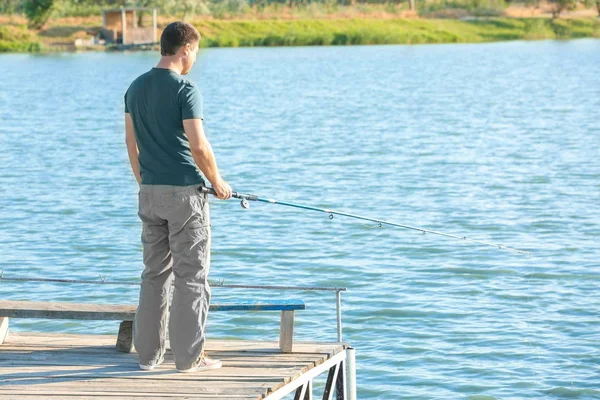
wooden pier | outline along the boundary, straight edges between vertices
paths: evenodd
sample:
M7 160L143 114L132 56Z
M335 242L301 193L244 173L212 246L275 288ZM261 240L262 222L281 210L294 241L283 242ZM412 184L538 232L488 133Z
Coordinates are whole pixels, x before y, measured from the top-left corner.
M207 340L207 351L209 356L222 360L224 365L221 369L187 374L178 373L175 369L172 353L168 349L164 363L152 371L140 371L136 354L119 352L115 347L116 335L77 335L11 332L0 347L0 398L5 400L52 399L205 399L280 399L291 393L295 399L307 400L312 399L312 379L324 372L329 373L323 398L330 399L345 399L344 365L346 360L346 345L342 343L313 343L295 342L293 353L282 353L278 342L235 340Z

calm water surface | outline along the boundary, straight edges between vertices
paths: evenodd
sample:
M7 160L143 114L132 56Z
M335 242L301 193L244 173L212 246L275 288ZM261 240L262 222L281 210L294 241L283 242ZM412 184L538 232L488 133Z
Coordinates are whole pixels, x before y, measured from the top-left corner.
M509 245L533 252L525 256L399 229L258 203L245 212L236 202L211 201L214 233L212 280L233 284L344 286L344 338L357 348L359 399L600 399L600 244L600 41L596 40L458 45L205 50L191 76L203 89L207 131L224 175L236 189L274 198L349 211ZM0 266L6 276L93 279L105 274L109 280L137 282L142 269L136 185L129 168L124 142L123 95L131 80L155 65L156 54L0 55ZM1 282L0 298L108 303L137 301L137 287ZM308 310L297 314L296 339L332 341L336 338L333 294L253 292L214 288L215 300L234 298L302 297ZM213 313L209 319L209 337L278 339L277 313ZM115 334L119 324L102 322L12 320L12 330Z

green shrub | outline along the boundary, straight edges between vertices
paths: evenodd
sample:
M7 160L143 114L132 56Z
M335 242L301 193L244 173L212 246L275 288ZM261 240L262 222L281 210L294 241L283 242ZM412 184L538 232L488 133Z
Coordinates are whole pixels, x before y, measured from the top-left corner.
M0 52L39 52L42 48L36 36L30 32L25 27L19 26L12 26L9 25L5 26L0 26Z
M503 15L506 4L504 0L422 0L417 3L418 14L424 17L458 19L469 16L484 17L491 17Z
M40 42L26 42L22 43L8 42L0 39L0 53L5 52L40 52L42 49Z
M533 18L525 20L524 35L524 39L533 40L543 39L550 38L555 36L554 32L550 26L547 19L537 18Z
M600 38L600 21L596 21L592 29L592 37L599 38ZM600 9L599 11L600 14ZM600 6L598 7L600 8Z
M207 4L207 7L210 12L212 16L218 19L230 16L234 16L241 15L247 13L250 9L250 7L247 0L222 0L218 1L213 1Z

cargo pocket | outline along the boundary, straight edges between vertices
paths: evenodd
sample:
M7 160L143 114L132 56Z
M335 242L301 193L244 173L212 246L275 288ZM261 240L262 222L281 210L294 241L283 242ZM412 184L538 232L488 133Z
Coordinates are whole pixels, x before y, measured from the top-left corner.
M206 248L209 244L210 229L208 211L208 207L204 195L198 194L183 193L174 195L171 201L172 206L169 212L171 215L169 222L169 226L171 233L171 243L174 253L178 253L187 257L191 257L195 259L205 257Z

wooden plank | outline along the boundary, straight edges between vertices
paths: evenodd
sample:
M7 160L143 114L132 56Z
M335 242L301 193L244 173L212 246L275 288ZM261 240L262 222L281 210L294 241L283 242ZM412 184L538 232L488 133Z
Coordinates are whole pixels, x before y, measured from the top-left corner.
M52 348L11 347L10 349L0 349L0 362L11 360L28 360L55 362L68 360L77 363L78 359L82 363L96 364L117 363L137 363L138 359L136 353L118 353L114 347L106 348L80 348L76 349ZM249 352L245 353L231 352L223 352L206 349L207 353L210 357L219 359L225 362L253 364L260 360L264 362L279 362L314 363L318 365L332 356L331 352L313 353L279 353L280 357L275 353ZM174 361L171 350L167 350L164 357L167 363ZM76 353L77 357L73 357Z
M58 302L44 302L0 300L0 317L23 318L64 319L93 320L113 320L130 321L134 319L136 309L135 305L97 304ZM215 303L210 305L210 311L267 311L300 310L306 309L303 300L289 299L287 300L250 300Z
M294 316L294 311L281 311L280 331L280 335L279 346L282 353L288 353L292 352L293 340Z
M173 396L169 394L143 393L134 393L126 392L122 393L116 392L83 392L61 391L29 391L16 390L14 391L7 391L3 393L3 399L9 398L10 395L17 399L21 399L25 396L33 396L33 398L49 397L49 396L69 399L74 398L80 399L91 398L97 399L100 398L108 398L114 400L116 395L122 398L160 399L181 399L181 396ZM251 393L247 395L245 394L234 395L228 394L204 394L186 395L185 398L190 399L229 399L233 400L242 399L258 399L263 397L258 394Z
M69 391L70 392L118 392L123 393L128 392L179 395L214 394L225 394L236 395L245 394L266 395L270 385L269 383L257 382L214 382L188 381L183 385L179 385L168 382L160 382L148 380L138 380L133 385L131 381L120 379L113 379L109 380L77 381L69 380L48 383L28 385L27 383L0 387L0 397L3 393L17 390L35 392Z
M44 376L62 378L71 376L75 376L87 379L97 378L118 377L145 379L152 377L156 379L186 379L186 375L195 378L201 378L212 377L226 379L237 376L256 377L264 377L284 379L295 376L309 368L301 366L273 368L234 367L209 370L187 375L178 373L175 369L164 370L160 369L149 371L143 371L136 367L132 366L122 366L117 365L105 366L99 368L95 366L59 366L59 369L51 365L39 366L26 365L22 366L18 365L10 365L10 377L6 377L1 385L11 380L34 376L39 377Z
M74 361L90 362L94 364L119 363L136 363L138 359L136 354L131 354L113 353L114 348L109 351L77 351L76 353L71 349L44 349L32 351L29 349L13 348L9 350L4 349L0 350L0 361L14 360L55 361L65 360ZM242 354L235 352L222 352L207 350L209 357L220 359L224 362L253 364L259 361L264 362L294 362L298 363L317 362L328 358L327 354L300 354L288 353L278 356L271 353L252 353ZM169 350L165 355L165 361L168 363L173 361L173 355Z
M132 396L122 396L111 394L90 393L87 395L82 395L66 393L44 393L43 398L63 400L102 400L106 399L115 400L131 400ZM1 400L40 400L40 395L23 394L20 391L19 393L6 395ZM181 400L181 397L157 397L151 396L153 397L144 397L144 399L153 400ZM254 397L235 397L229 396L227 397L220 397L222 399L240 400L257 399ZM207 397L186 397L184 398L197 400L208 399ZM212 397L215 398L220 398L218 397Z
M8 317L0 317L0 344L3 344L5 340L7 335L8 335L9 319Z
M109 383L102 386L97 386L86 388L76 386L64 385L58 388L39 388L33 389L33 387L24 385L8 389L4 389L0 388L0 395L3 399L6 393L36 393L40 395L43 393L58 393L62 392L75 393L79 393L85 395L89 395L97 393L110 393L113 395L122 395L126 394L130 396L138 395L144 397L163 396L167 397L176 396L184 398L199 396L251 396L254 398L264 397L267 393L267 388L238 387L225 390L225 388L216 388L212 391L206 390L195 391L190 388L184 389L173 386L149 389L141 386L129 387L124 386L116 387Z
M122 364L137 365L138 359L136 354L113 353L114 347L110 351L83 349L75 353L70 349L51 348L53 349L42 348L35 350L19 348L13 348L9 350L0 349L0 363L13 362L20 360L41 363L57 364L90 365ZM247 353L247 356L239 353L216 352L208 349L207 354L211 357L222 361L226 366L238 364L253 365L264 363L293 364L310 364L315 366L319 365L331 357L329 353L303 353L299 354L293 353L282 354L280 358L271 353ZM173 354L168 350L165 356L165 366L173 362Z
M12 347L8 349L0 349L0 362L20 360L28 360L37 362L45 360L49 362L70 361L76 363L80 362L84 363L99 364L113 363L118 364L136 364L138 360L137 355L119 353L113 348L81 348L77 349L43 348L34 349L19 347ZM280 354L253 352L244 353L207 350L207 355L219 359L226 363L232 363L253 365L257 363L318 363L329 358L328 353L292 353ZM173 354L168 350L165 354L165 360L168 364L173 361Z
M248 399L261 399L290 383L344 349L344 344L300 342L296 353L280 353L277 342L214 339L207 342L207 351L210 356L223 360L223 368L191 374L181 374L176 372L171 351L167 351L165 362L152 371L140 371L136 355L118 352L114 347L115 335L82 335L11 333L0 350L0 399L18 398L23 399L48 397L58 399L113 399L124 398L163 399L172 398L209 399L213 398Z
M86 351L111 351L115 354L119 354L114 349L115 336L94 336L73 342L70 337L43 336L35 335L36 342L34 344L29 336L20 336L16 333L11 333L0 350L8 349L7 345L13 347L26 345L32 349L75 348L86 348ZM279 346L277 342L258 341L245 341L233 340L229 341L210 339L207 342L207 351L211 352L217 349L225 351L235 351L242 352L280 354ZM328 355L330 357L345 349L346 345L342 343L333 343L329 344L294 342L294 355L306 354L310 355L315 353ZM167 347L170 347L167 341Z
M107 320L130 320L134 319L136 307L129 305L115 305L85 304L58 302L43 302L0 300L0 316L15 318L35 318L54 319Z
M263 361L290 362L318 362L319 360L326 359L328 355L321 353L272 353L207 350L211 357L230 362L239 362L252 363L259 359ZM12 346L9 348L4 348L0 349L0 361L9 359L14 360L23 359L48 360L60 360L63 358L70 360L75 360L72 356L72 350L59 352L60 348L46 348L16 347ZM103 364L108 362L121 363L128 363L137 361L137 354L125 354L117 353L111 348L101 347L88 350L85 348L80 348L78 354L78 360L99 364ZM172 351L168 350L165 354L165 361L169 362L173 361Z
M133 321L122 321L120 324L119 330L117 338L116 348L121 352L127 353L131 353L134 347L133 344Z
M42 343L52 341L69 343L72 345L79 345L92 344L97 345L101 344L112 345L116 339L115 335L70 334L62 333L38 332L11 332L9 337L11 341L30 342L30 338L35 337L37 342ZM238 348L242 351L248 348L254 349L257 347L274 349L276 352L278 348L278 342L273 341L246 340L209 338L207 341L207 347L216 347L224 349ZM345 342L319 342L297 341L294 343L303 348L329 348L343 350L348 346ZM76 339L75 341L70 339Z
M71 368L67 371L62 368L58 371L41 371L37 368L25 370L18 367L16 371L11 369L10 377L2 383L8 390L13 385L25 385L32 384L37 385L54 381L66 382L71 381L83 381L120 378L130 381L132 385L137 386L137 382L142 382L150 378L169 386L185 383L185 385L195 381L201 380L209 384L242 382L253 383L266 383L270 385L268 391L272 392L277 390L302 375L302 371L295 369L283 370L268 370L256 371L256 369L231 369L210 373L206 371L196 374L180 374L174 371L154 371L150 372L121 370L119 374L114 371L105 371L100 373L96 371L79 372L77 368Z
M87 354L103 353L111 357L130 359L136 355L119 353L113 346L115 336L107 336L87 338L88 335L83 335L81 340L75 340L71 337L45 337L37 335L27 335L22 336L17 333L11 333L6 342L0 349L0 356L8 351L29 352L55 352L59 350L77 351L78 353ZM206 349L211 356L222 357L272 357L288 359L305 358L309 359L314 356L323 357L329 357L343 350L344 346L336 344L324 345L305 344L301 343L295 344L298 348L293 354L279 354L277 342L230 341L216 340L208 340ZM98 345L98 340L104 340L109 345ZM167 356L171 356L172 352L167 348Z
M32 341L36 340L36 342L32 342L28 343L24 342L18 342L12 341L13 337L13 333L10 333L5 343L0 348L0 352L11 350L33 351L52 350L61 349L66 350L86 352L101 352L114 354L119 356L123 354L118 351L114 345L114 342L108 345L91 341L87 343L74 343L50 341L44 342L37 342L38 338L31 338ZM116 341L116 335L111 338Z
M126 379L110 379L82 381L64 379L59 381L57 380L39 385L18 384L14 385L0 387L0 393L3 391L16 389L31 390L49 390L69 388L71 390L79 390L83 391L96 390L100 387L105 387L104 391L131 391L160 392L187 393L226 393L239 394L241 390L248 389L265 393L270 386L268 382L219 381L206 382L201 380L187 381L183 384L175 384L169 382L150 380L138 380L134 382Z
M38 357L48 358L61 353L61 351L71 353L76 352L83 357L103 357L118 360L136 360L138 356L134 353L121 353L113 346L87 346L76 347L54 346L38 346L16 345L4 345L0 349L0 359L7 357L11 354L22 355L26 355L35 352ZM222 359L239 360L250 360L258 358L265 359L311 361L331 356L333 351L326 349L320 352L301 352L289 353L253 351L225 350L221 350L208 347L206 350L210 356ZM172 359L173 355L171 350L168 347L165 354L168 359Z
M94 375L87 375L63 374L57 376L48 371L40 372L27 372L20 374L11 374L10 379L0 385L0 387L5 386L11 386L17 384L26 383L28 379L35 380L36 383L48 383L53 381L62 382L72 381L77 379L84 380L117 379L125 379L133 383L146 379L150 376L158 382L167 382L164 384L185 384L196 381L200 379L204 382L214 383L225 382L233 383L242 382L249 384L260 383L266 383L273 387L290 382L291 378L287 377L269 376L237 376L233 375L205 376L201 373L187 374L183 374L177 373L173 370L168 371L162 370L154 370L151 372L137 371L118 375L99 377L98 374Z
M115 337L114 335L73 334L63 333L39 332L11 332L7 339L7 343L26 344L33 346L44 346L50 344L64 344L72 346L83 346L91 344L96 346L101 345L110 345L114 343Z
M256 366L250 365L225 367L215 370L210 370L188 375L176 373L175 368L162 365L152 371L141 371L136 364L107 365L103 366L91 365L40 365L35 363L13 362L5 362L0 365L0 371L10 373L0 384L1 385L10 381L26 378L33 376L37 377L62 378L73 376L88 379L112 378L145 379L152 377L156 379L167 379L186 380L188 376L192 379L200 377L204 379L209 377L229 380L235 376L274 378L285 380L308 370L313 367L307 364L290 366L286 365L275 366L271 365Z
M229 302L223 302L212 304L210 306L210 311L273 311L296 310L302 310L306 309L304 301L297 299L286 299L284 300L245 300Z
M153 375L147 376L134 381L133 383L131 379L123 378L102 378L91 380L80 380L75 377L55 378L41 384L28 386L27 389L36 390L44 390L54 388L60 388L68 386L75 386L83 388L90 388L103 385L110 384L112 388L125 387L127 391L132 388L153 389L168 388L170 382L156 380ZM177 390L184 392L190 389L206 392L210 392L219 389L220 391L238 388L251 388L258 389L269 388L271 383L267 382L238 380L225 380L221 381L215 380L210 381L202 379L202 375L196 375L196 379L192 380L178 381L171 381L176 384L170 386L177 386ZM0 390L9 390L21 385L27 386L18 382L17 382L13 385L8 385L4 384L0 386Z
M43 395L43 397L52 399L83 400L97 400L101 399L120 400L130 400L132 396L120 396L112 394L91 393L87 395L82 395L66 393L60 393L56 394L52 393L47 393ZM247 400L253 399L254 400L263 398L262 396L257 398L256 397L232 396L229 395L224 397L215 396L211 397L187 397L185 398L198 400L207 399ZM40 395L38 394L32 395L19 393L11 395L7 395L1 399L3 400L40 400ZM151 396L153 397L142 397L145 399L152 400L156 399L161 400L181 400L181 397L157 397Z
M116 359L113 357L104 356L100 354L93 357L78 357L75 359L72 354L57 353L55 354L49 353L31 355L31 353L11 353L7 355L3 352L0 355L0 368L9 365L40 365L67 366L71 365L90 366L122 365L137 366L138 360L136 356L125 359ZM222 361L224 367L246 367L253 368L261 366L266 366L272 368L276 368L296 366L300 364L315 366L321 362L325 361L325 357L314 358L310 359L280 359L273 357L249 358L250 359L218 357L211 355L211 357ZM163 366L166 368L175 368L173 357L166 357Z
M76 379L86 380L93 379L112 379L120 378L135 381L152 378L158 381L170 381L185 382L201 379L205 381L218 382L218 381L231 382L268 382L285 383L289 381L293 372L299 372L299 369L282 369L272 370L270 374L236 368L222 371L218 374L208 375L206 371L192 374L180 374L174 370L156 369L150 372L133 369L117 371L107 368L99 372L98 368L94 371L79 372L77 368L66 370L66 366L59 366L49 370L41 370L34 367L28 369L20 368L12 368L4 370L3 374L10 374L0 385L17 384L21 381L31 379L42 381L41 377L49 382L53 380Z

